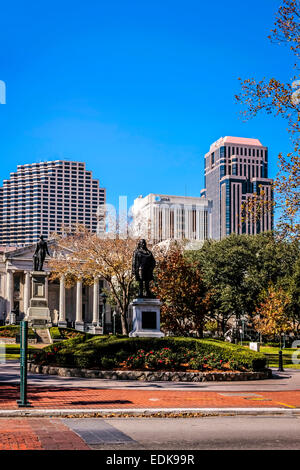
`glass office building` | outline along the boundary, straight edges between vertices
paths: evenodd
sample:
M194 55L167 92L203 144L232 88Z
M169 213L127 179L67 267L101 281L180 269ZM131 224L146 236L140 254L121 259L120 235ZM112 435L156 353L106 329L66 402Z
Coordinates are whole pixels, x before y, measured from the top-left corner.
M210 150L205 156L205 189L201 190L201 195L212 202L211 216L212 238L218 240L232 233L243 234L254 234L273 229L273 212L270 208L273 199L272 180L268 178L268 148L263 146L258 139L231 137L227 136L218 140L211 145ZM242 205L255 195L260 195L267 202L258 217L250 216L243 217Z

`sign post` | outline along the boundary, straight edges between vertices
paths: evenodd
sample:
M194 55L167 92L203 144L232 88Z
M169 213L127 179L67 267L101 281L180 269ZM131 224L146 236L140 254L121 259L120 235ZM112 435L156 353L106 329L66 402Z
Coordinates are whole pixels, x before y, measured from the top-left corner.
M28 322L23 320L20 324L20 382L20 400L16 400L19 407L30 407L31 405L27 400L27 360L28 338Z

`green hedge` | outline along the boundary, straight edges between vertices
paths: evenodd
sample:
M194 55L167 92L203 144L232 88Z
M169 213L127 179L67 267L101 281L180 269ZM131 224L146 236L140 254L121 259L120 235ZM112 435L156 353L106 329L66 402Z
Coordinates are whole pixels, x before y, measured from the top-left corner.
M108 363L110 367L116 367L131 354L136 352L141 349L146 351L157 350L167 347L174 352L179 352L184 349L194 352L199 355L207 355L211 353L224 361L231 361L236 363L237 368L251 370L260 370L265 368L266 364L266 359L264 354L255 352L243 347L221 341L205 339L201 340L192 338L178 337L150 338L134 338L110 336L98 336L91 339L86 335L68 340L58 344L49 346L35 354L34 362L42 364L55 364L63 366L67 366L83 368L107 368Z
M50 335L52 339L56 339L57 341L57 339L61 340L63 339L61 335L60 331L58 327L52 327L48 330L50 331Z
M51 327L50 330L50 334L52 339L60 339L58 340L70 339L73 337L84 336L84 338L87 334L87 337L91 338L94 336L93 335L86 333L70 328Z

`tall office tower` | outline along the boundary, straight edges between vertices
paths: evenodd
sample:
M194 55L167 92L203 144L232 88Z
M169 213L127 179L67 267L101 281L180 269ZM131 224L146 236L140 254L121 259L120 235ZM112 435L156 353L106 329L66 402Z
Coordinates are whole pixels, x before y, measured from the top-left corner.
M99 187L99 181L92 178L92 172L86 170L85 163L65 161L51 161L46 162L22 165L18 166L17 172L11 173L10 179L4 180L3 186L0 190L0 245L13 246L21 246L35 243L42 233L47 239L51 233L60 231L62 225L71 227L75 224L83 224L93 232L97 232L97 219L96 215L98 206L104 204L106 196L105 189Z
M259 194L268 202L273 201L272 186L272 180L268 178L268 149L262 145L258 139L231 137L227 136L218 140L211 145L210 150L205 156L205 189L200 192L202 196L212 201L212 238L218 240L232 233L243 234L254 234L273 229L273 211L266 208L257 217L249 216L243 220L241 207L247 200L254 197L254 193Z

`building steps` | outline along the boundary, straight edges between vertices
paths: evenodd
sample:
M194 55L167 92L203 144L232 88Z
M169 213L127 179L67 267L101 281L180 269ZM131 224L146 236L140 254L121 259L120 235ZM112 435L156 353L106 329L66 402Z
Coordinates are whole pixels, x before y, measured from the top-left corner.
M40 329L35 329L36 336L39 343L49 344L53 343L52 342L49 330L48 328L38 328Z

